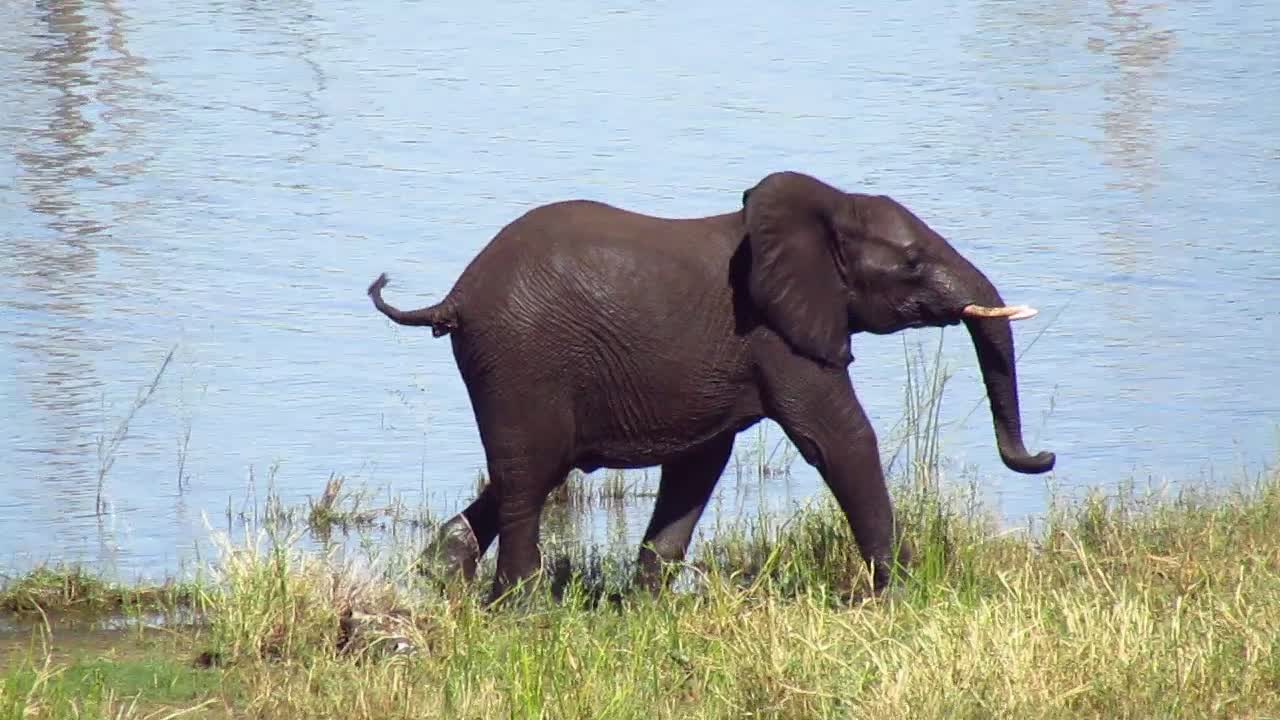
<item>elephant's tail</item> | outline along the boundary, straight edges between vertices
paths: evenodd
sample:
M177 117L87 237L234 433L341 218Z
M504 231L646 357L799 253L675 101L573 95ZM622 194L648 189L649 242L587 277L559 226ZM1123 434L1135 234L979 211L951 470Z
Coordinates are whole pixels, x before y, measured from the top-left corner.
M370 285L367 292L376 308L390 319L398 324L410 326L431 326L434 338L446 335L457 328L458 324L456 309L448 298L438 304L415 310L403 311L391 306L382 299L381 291L388 283L387 275L383 273Z

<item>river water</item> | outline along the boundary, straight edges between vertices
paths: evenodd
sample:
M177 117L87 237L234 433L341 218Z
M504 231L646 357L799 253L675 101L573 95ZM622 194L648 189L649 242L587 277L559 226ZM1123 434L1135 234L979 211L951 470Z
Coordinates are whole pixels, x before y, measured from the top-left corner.
M801 169L847 188L893 195L917 212L990 275L1010 301L1035 304L1042 315L1016 326L1028 447L1056 451L1059 465L1050 477L1019 476L1000 466L972 350L962 330L943 334L943 358L951 373L940 417L951 477L971 473L1009 521L1043 509L1048 494L1125 482L1234 479L1271 461L1277 449L1280 384L1271 375L1280 345L1280 6L1272 2L1043 2L757 3L509 2L482 9L467 2L184 0L39 0L0 4L0 417L0 568L75 559L129 574L165 574L191 557L211 523L270 488L289 504L317 496L331 473L444 514L469 499L484 458L447 340L391 325L374 312L363 290L384 269L394 277L389 297L404 307L435 301L501 225L537 203L584 196L664 216L713 214L738 207L741 191L772 170ZM903 410L904 346L933 352L941 330L855 338L854 382L884 441ZM797 461L789 478L755 483L727 475L703 524L764 508L785 511L826 491L811 469ZM647 521L651 497L593 525L636 539ZM140 410L129 410L154 379L171 347L174 354ZM748 455L758 438L753 430L737 446Z

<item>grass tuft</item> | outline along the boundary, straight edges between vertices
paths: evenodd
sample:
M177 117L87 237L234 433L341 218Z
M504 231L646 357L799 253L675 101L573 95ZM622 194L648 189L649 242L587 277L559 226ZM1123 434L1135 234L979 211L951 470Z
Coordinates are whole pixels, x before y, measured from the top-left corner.
M16 577L0 575L0 616L8 615L20 618L53 617L68 621L89 620L106 615L133 615L145 613L165 613L197 607L200 596L199 583L169 580L159 584L132 584L109 581L78 565L40 567Z

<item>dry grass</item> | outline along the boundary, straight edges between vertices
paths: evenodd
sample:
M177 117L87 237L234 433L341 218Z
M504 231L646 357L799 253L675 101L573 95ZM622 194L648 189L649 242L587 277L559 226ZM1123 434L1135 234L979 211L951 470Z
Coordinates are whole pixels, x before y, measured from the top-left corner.
M547 596L490 611L481 602L482 590L440 589L408 573L411 547L364 565L302 550L264 531L222 549L221 560L204 593L210 625L185 632L218 661L213 669L188 669L189 657L170 658L196 692L184 703L127 702L105 672L96 696L112 703L75 709L65 701L67 669L46 668L38 651L0 672L0 717L148 716L201 705L197 715L272 717L880 717L1265 717L1280 714L1280 534L1280 477L1271 474L1249 489L1215 497L1202 494L1155 502L1132 493L1055 508L1035 534L997 533L969 497L907 487L897 489L921 562L893 597L865 603L849 599L858 564L841 519L828 503L778 528L756 526L724 531L695 558L681 591L658 598L627 596L621 606L601 601L602 591L625 586L628 558L597 554L581 560L558 601ZM344 611L383 613L395 607L405 614L394 630L417 649L401 656L338 648Z

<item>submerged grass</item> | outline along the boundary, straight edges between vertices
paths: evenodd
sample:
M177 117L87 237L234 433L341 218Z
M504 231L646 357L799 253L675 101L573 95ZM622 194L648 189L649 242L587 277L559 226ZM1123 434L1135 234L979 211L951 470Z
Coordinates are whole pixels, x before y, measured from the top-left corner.
M1184 492L1173 498L1144 497L1131 488L1073 503L1058 501L1035 532L998 532L967 487L949 491L898 486L898 500L919 561L892 596L869 602L854 600L861 569L841 515L826 499L776 528L766 523L720 529L692 560L678 591L655 598L626 594L620 604L600 601L606 591L626 587L630 555L581 555L556 600L540 595L523 604L485 609L480 588L440 587L409 572L413 547L364 563L297 548L294 536L274 538L268 530L223 545L217 572L202 589L209 624L172 631L174 646L138 653L67 656L37 647L8 655L0 674L0 717L165 717L189 708L198 716L309 717L968 717L1267 717L1280 709L1280 473L1228 492ZM389 631L414 651L398 654L344 643L344 617L353 612L396 618ZM207 669L192 668L192 658L202 650Z
M109 581L78 565L40 567L14 578L0 573L0 616L7 615L16 618L54 617L62 621L92 620L107 615L167 614L181 609L190 610L198 606L201 590L199 583L168 581L156 584L132 584Z

